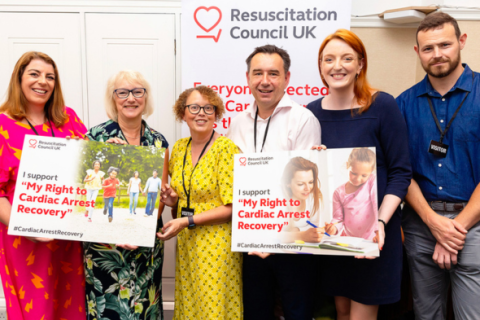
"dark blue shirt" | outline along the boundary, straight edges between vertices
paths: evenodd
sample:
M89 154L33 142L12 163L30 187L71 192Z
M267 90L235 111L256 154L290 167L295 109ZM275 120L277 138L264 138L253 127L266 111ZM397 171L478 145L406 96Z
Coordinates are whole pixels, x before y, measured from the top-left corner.
M409 148L414 180L418 183L426 201L467 202L480 180L480 76L464 64L464 71L453 87L443 97L432 87L427 76L420 82L404 92L396 99L407 125L409 135ZM445 159L427 152L431 140L439 141L441 133L437 127L429 106L427 95L431 100L443 131L468 91L470 92L442 142L449 146Z

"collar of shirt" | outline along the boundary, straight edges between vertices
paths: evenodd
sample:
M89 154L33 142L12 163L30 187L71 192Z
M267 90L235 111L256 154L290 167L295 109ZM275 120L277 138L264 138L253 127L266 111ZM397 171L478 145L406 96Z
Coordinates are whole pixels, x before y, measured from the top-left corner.
M462 64L464 69L461 75L453 87L449 91L446 95L458 89L464 91L471 92L472 88L472 71L467 64ZM417 89L416 96L418 97L424 95L428 95L434 97L443 97L434 89L429 80L429 79L427 74L420 84Z
M284 94L282 98L277 105L271 116L272 117L283 109L288 108L292 108L293 103L289 96L285 93ZM254 101L253 105L246 107L248 108L244 111L249 114L252 119L255 119L255 117L257 110L258 106L256 101ZM268 117L267 119L263 119L259 116L259 121L264 120L268 120Z

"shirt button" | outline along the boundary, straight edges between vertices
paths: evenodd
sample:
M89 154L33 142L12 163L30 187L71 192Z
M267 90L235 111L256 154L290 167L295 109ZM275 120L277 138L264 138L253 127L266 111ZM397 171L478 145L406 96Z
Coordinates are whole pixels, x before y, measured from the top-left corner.
M442 167L442 164L440 163L439 162L438 167Z
M445 98L442 98L442 101L445 101Z
M440 190L442 190L444 188L440 186L439 189Z
M443 119L439 121L442 123L445 121Z

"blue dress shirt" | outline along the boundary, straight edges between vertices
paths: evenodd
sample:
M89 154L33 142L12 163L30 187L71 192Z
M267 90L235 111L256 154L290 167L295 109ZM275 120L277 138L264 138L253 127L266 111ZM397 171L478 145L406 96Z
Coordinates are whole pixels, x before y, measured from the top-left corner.
M396 99L407 125L409 136L409 147L413 176L427 201L467 202L480 180L480 76L464 64L464 71L451 90L442 96L432 87L427 76L420 82L404 92ZM469 94L466 99L442 142L450 147L445 158L438 157L428 152L429 145L431 140L439 141L441 134L436 124L430 109L427 97L430 98L443 131L468 91Z

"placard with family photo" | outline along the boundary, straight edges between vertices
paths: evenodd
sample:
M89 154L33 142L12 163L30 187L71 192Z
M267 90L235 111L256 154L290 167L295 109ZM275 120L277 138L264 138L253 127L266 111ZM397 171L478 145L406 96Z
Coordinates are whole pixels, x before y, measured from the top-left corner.
M234 195L232 219L232 251L250 252L254 251L277 253L303 253L329 255L370 256L380 256L376 241L378 222L378 210L375 147L369 148L355 148L295 151L257 154L240 154L235 156L234 187Z
M68 140L56 138L35 136L26 136L21 159L8 233L13 235L133 245L153 247L157 228L157 213L165 150L160 148L123 145L81 140Z

